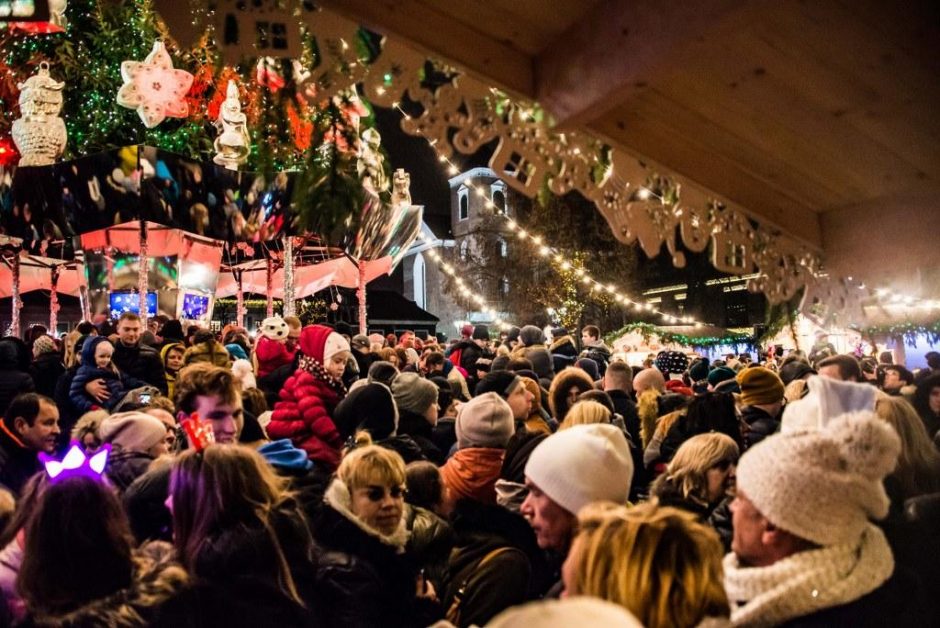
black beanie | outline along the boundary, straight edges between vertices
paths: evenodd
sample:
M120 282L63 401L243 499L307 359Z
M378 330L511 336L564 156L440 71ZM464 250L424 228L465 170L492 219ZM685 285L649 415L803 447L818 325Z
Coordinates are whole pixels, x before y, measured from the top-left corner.
M486 325L479 324L475 326L473 330L472 337L473 340L490 340L489 331Z
M357 387L338 404L334 412L333 420L341 437L344 441L361 429L368 431L374 440L384 440L396 432L398 420L397 409L390 389L381 383L370 383Z
M541 432L529 432L525 430L518 430L507 445L504 459L500 474L501 479L522 484L525 480L525 467L532 452L548 435Z
M369 383L377 382L390 387L392 382L399 372L395 365L387 361L380 360L375 362L369 367L368 374Z
M487 392L494 392L504 399L509 395L509 390L514 384L515 380L521 383L520 377L514 372L502 370L504 371L492 371L479 381L476 387L475 396L479 396Z

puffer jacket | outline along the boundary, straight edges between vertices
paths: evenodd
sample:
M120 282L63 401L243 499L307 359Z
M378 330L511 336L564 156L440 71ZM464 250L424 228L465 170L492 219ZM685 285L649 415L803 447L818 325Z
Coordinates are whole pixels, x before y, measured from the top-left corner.
M418 568L405 550L408 535L404 518L398 530L390 536L384 536L369 528L351 513L349 490L335 479L325 495L325 505L312 528L315 540L320 550L317 567L317 587L325 603L323 607L326 615L324 625L355 628L428 626L442 616L440 607L429 600L415 596Z
M94 626L119 626L128 628L151 625L160 612L162 607L184 588L188 580L186 572L175 560L175 551L168 543L154 542L143 546L134 553L134 577L130 586L109 596L91 601L77 608L64 612L51 613L47 612L29 614L21 626L63 627Z
M522 358L528 359L533 364L533 371L537 374L540 379L546 379L551 380L555 375L553 359L547 347L543 344L536 344L529 346L519 346L513 350L510 357L513 359Z
M282 342L262 336L256 343L254 355L257 363L256 373L258 378L263 378L277 369L283 366L290 364L294 359L296 351L289 351L286 342Z
M128 386L120 374L113 371L92 366L81 365L73 378L70 385L69 398L72 405L81 414L90 410L96 406L100 406L110 410L116 405L133 386ZM110 394L109 398L105 401L100 403L85 391L85 387L88 383L100 379L104 380Z
M409 538L406 549L417 566L424 569L426 578L432 582L436 591L441 591L442 583L447 570L449 559L454 543L454 534L448 522L429 510L409 504L405 504L403 517L409 534Z
M280 393L280 400L275 404L271 420L267 427L268 434L273 440L289 438L294 445L306 451L309 459L334 469L338 466L343 442L331 417L344 392L343 385L328 381L304 369L298 369L286 382Z

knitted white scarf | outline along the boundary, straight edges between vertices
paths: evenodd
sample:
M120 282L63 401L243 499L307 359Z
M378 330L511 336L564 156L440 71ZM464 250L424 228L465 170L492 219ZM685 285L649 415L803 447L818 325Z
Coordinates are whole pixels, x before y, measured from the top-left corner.
M869 523L860 539L856 542L797 553L768 567L747 567L740 565L735 555L731 553L724 558L725 586L731 607L731 618L733 626L771 626L824 609L839 606L858 599L878 588L893 574L894 560L883 531Z

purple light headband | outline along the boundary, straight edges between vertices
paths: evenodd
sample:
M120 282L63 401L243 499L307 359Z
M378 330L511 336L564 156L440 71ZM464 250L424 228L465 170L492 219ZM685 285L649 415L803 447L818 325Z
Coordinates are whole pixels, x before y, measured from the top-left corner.
M111 444L104 444L101 450L87 457L77 442L73 442L70 448L61 461L54 458L43 452L39 452L39 458L52 482L57 482L71 477L82 476L101 481L111 450Z

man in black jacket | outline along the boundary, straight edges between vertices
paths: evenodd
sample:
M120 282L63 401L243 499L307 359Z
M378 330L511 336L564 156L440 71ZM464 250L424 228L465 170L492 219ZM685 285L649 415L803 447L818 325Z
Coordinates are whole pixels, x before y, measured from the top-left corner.
M167 394L167 384L163 366L158 353L152 348L141 343L141 321L139 316L132 312L124 312L118 320L117 331L119 339L115 344L112 360L121 372L134 378L144 381L160 390L163 394Z
M37 456L39 452L52 453L55 449L59 432L58 421L59 415L55 403L49 398L33 393L23 393L12 400L0 425L0 484L16 496L30 477L43 468Z

